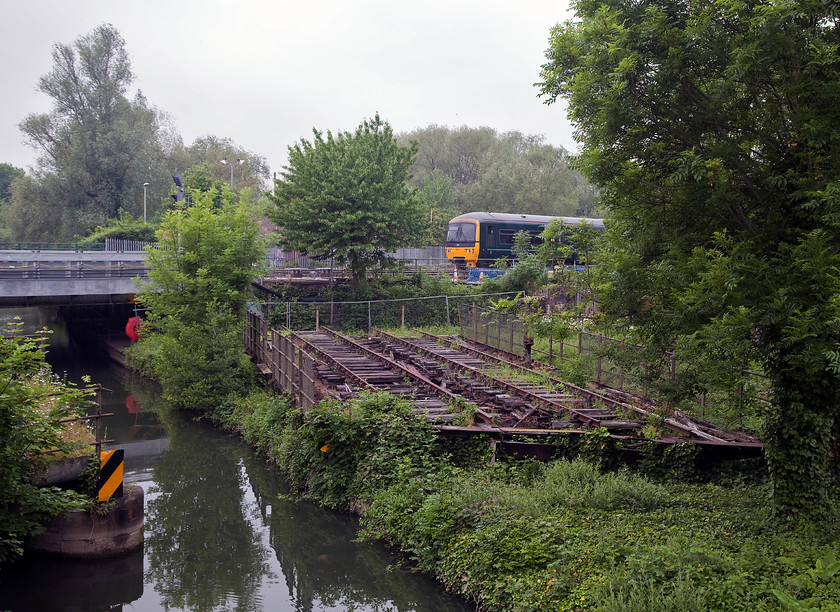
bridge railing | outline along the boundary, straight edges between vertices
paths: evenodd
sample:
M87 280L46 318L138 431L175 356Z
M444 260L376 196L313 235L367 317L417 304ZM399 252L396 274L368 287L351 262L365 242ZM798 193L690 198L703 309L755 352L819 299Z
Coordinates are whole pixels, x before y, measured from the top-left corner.
M82 241L66 242L46 242L24 241L0 241L0 250L8 250L31 251L39 252L42 251L74 251L78 252L87 251L102 251L106 250L105 242L86 242Z
M14 262L0 262L0 279L17 280L29 279L34 280L89 279L112 278L132 278L137 276L146 277L149 269L141 262L106 261L98 262L79 262L67 263L63 262L21 261Z

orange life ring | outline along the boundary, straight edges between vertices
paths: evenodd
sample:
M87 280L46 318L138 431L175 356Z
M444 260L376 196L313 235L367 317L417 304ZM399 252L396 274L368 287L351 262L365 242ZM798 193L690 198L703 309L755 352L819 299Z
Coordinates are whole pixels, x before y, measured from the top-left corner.
M132 394L128 394L125 400L125 404L128 414L136 414L142 411L142 410L138 405Z
M129 318L125 328L125 332L128 338L133 342L137 342L139 338L138 332L140 327L142 323L142 319L138 316L133 317Z

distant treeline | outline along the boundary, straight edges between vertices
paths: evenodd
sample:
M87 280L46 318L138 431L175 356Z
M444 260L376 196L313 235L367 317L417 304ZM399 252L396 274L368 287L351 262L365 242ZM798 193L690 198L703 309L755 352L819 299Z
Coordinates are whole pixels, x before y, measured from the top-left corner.
M565 216L598 216L596 201L597 191L570 163L569 153L562 148L545 144L542 136L531 136L516 132L499 133L488 127L473 128L464 126L459 128L431 125L399 136L400 143L407 145L414 140L419 146L415 164L411 169L413 175L412 182L428 207L433 226L432 236L442 241L446 223L452 216L471 211L484 211Z

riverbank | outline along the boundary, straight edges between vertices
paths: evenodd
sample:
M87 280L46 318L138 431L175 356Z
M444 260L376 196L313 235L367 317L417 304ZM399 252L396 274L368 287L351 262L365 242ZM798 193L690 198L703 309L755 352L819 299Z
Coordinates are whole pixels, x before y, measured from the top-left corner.
M785 602L800 609L840 610L840 549L838 525L779 525L771 519L768 484L734 475L717 482L679 481L662 474L662 464L649 470L660 479L624 470L603 471L588 460L609 459L609 451L595 432L580 447L574 460L544 464L508 460L501 456L490 466L491 450L489 443L443 441L399 399L378 394L342 404L326 403L302 417L286 400L257 391L215 416L218 424L243 436L286 476L295 495L362 516L363 537L381 539L402 550L408 562L436 577L447 589L475 603L480 610L681 610L780 610Z

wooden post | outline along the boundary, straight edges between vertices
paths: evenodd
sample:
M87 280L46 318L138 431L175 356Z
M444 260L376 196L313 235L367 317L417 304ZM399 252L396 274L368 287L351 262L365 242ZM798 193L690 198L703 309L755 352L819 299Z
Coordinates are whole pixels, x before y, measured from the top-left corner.
M319 331L319 309L320 308L316 307L315 328L315 332Z

